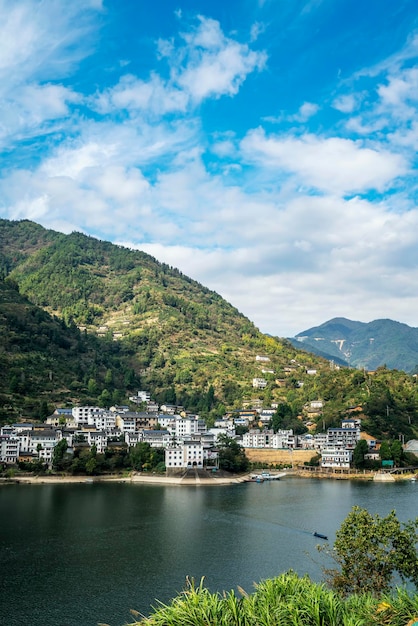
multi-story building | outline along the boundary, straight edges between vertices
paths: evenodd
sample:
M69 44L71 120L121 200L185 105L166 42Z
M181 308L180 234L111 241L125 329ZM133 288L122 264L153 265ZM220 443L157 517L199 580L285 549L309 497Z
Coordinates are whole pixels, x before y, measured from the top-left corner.
M251 429L249 432L244 434L242 438L242 445L246 448L272 448L276 449L285 448L293 448L296 444L292 429L286 430L279 430L275 434L273 430L267 430L267 429L260 431L256 429Z
M344 428L329 428L327 431L327 445L331 447L338 446L347 449L354 449L356 445L360 438L360 428Z
M352 458L352 451L338 447L329 447L321 451L321 466L325 468L349 468Z
M142 430L142 440L147 443L152 447L159 448L165 448L170 445L172 438L168 430Z
M168 446L165 451L165 464L168 469L202 468L204 456L203 447L202 443L195 441L183 441L183 443L173 446Z
M61 438L57 430L44 429L42 430L34 430L30 432L29 439L28 452L33 454L37 453L39 458L46 462L50 463L52 461L53 453L55 446Z
M88 406L80 406L78 407L72 407L72 414L77 425L88 424L88 419L94 415L100 414L104 410L100 407Z
M19 438L15 435L0 435L0 462L10 464L16 463L19 455Z

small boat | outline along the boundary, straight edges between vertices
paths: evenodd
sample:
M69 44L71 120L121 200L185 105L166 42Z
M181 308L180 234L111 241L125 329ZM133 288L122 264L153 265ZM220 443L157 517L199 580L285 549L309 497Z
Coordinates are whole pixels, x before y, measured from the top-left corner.
M280 480L280 476L271 474L269 472L265 471L264 470L261 474L261 477L265 480L270 480L268 481L276 480Z
M328 537L326 535L316 532L315 533L314 531L313 536L326 540L328 540Z

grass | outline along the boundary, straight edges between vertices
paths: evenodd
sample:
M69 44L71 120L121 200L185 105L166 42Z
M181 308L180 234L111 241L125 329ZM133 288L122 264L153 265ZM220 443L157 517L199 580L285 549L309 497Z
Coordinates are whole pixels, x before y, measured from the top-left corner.
M197 585L194 580L187 580L186 588L169 604L158 603L151 615L133 623L129 626L383 626L412 626L418 618L418 596L398 588L393 594L375 598L368 594L355 595L344 599L324 585L313 583L307 576L301 577L291 571L274 578L265 580L258 584L251 595L240 589L237 596L234 591L219 593L211 593L204 585L204 578Z

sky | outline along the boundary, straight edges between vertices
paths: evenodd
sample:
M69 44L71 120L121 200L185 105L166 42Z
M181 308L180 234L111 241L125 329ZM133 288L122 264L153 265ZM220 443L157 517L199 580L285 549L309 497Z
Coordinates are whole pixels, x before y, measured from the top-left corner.
M414 0L125 0L0 0L0 217L13 220L29 219L63 233L79 231L97 238L144 251L221 294L266 333L287 338L337 316L367 322L385 317L418 327L418 211L417 207L418 89L418 3Z

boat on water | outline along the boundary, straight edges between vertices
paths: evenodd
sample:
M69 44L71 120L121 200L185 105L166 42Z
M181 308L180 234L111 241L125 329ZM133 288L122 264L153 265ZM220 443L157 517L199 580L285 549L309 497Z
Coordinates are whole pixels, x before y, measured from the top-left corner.
M255 482L260 483L264 482L264 478L260 475L251 475L250 478L249 482Z
M326 540L328 540L328 537L326 535L319 533L315 531L313 534L313 536Z
M280 476L278 475L273 475L268 472L263 471L259 474L252 474L250 477L250 481L253 482L260 482L276 480L280 480Z
M262 471L261 476L263 479L264 480L280 480L280 476L279 475L271 474L268 472L263 472Z

